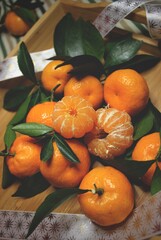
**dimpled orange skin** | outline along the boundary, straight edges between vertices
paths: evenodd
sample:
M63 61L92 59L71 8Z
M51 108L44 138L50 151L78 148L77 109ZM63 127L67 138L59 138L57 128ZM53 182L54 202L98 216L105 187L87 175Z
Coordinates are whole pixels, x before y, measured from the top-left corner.
M66 84L70 77L70 75L68 72L72 70L74 68L70 64L56 68L56 66L63 63L63 61L59 60L56 60L49 62L45 67L42 72L41 78L42 86L43 86L45 90L50 91L54 88L59 84L61 85L55 90L55 94L59 95L62 94L63 94L65 84Z
M40 167L40 158L41 146L35 143L35 139L32 138L28 136L22 135L18 137L17 137L13 143L10 149L10 154L14 154L14 156L7 156L6 161L7 165L9 169L12 174L19 178L23 178L29 176L31 176L39 171Z
M13 11L9 11L6 16L5 18L5 22L4 23L7 30L12 34L16 36L21 36L25 34L30 28L30 26L21 18L14 12Z
M149 91L147 83L141 74L140 74L134 70L130 69L120 69L122 70L117 70L115 71L106 78L104 85L104 98L106 103L111 107L116 108L116 109L125 111L131 115L132 116L133 116L137 114L143 110L147 104L149 99Z
M132 158L133 160L142 161L154 160L159 150L160 144L160 136L159 132L154 132L156 133L149 134L141 138L137 143L132 153ZM156 163L153 163L151 166L142 178L143 182L150 187L152 180L156 167ZM158 162L158 165L161 170L161 162Z
M134 206L134 193L133 188L131 184L124 174L117 170L111 167L96 167L90 171L83 179L79 187L81 189L85 189L94 190L94 183L97 188L102 188L104 192L100 195L89 192L79 195L78 198L81 208L84 214L94 222L101 226L109 226L114 225L120 223L126 219L132 211Z
M74 139L70 140L67 140L67 142L75 154L76 154L80 161L80 163L73 163L66 159L59 150L56 143L55 142L53 143L54 151L53 157L49 161L45 162L41 162L40 166L40 170L43 176L55 187L65 188L68 187L74 187L78 186L82 179L87 173L89 170L91 161L90 160L90 156L86 146L79 141Z
M94 108L95 109L99 108L103 102L103 86L99 80L96 77L92 76L86 76L85 78L79 79L75 77L70 78L70 79L65 86L64 91L64 96L74 95L76 96L80 96L84 98L90 102Z
M27 123L32 122L41 123L39 124L44 124L50 127L53 127L53 123L52 119L53 111L55 104L55 102L42 102L44 103L40 103L33 106L30 110L27 115L26 120Z

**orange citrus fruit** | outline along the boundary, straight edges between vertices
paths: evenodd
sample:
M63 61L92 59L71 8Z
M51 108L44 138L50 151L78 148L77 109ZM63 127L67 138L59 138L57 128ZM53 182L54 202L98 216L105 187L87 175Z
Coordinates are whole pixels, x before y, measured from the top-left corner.
M36 145L35 139L25 135L20 135L22 136L17 137L13 143L10 149L9 153L14 155L12 156L7 156L6 158L6 162L10 172L14 175L19 178L23 178L29 176L30 176L38 172L40 168L40 158L41 146L37 144Z
M7 30L12 34L16 36L21 36L25 34L30 28L30 26L20 17L13 11L9 11L6 15L4 24Z
M123 111L120 111L116 109L112 108L101 108L96 111L97 117L96 125L95 126L92 130L92 131L86 134L84 138L85 142L88 146L88 150L94 155L98 156L101 158L106 160L111 159L124 153L128 147L129 148L132 145L133 141L133 130L134 130L133 126L131 122L131 118L129 114Z
M95 109L99 108L103 102L103 86L99 80L96 77L92 76L86 76L85 78L79 79L75 77L70 78L66 85L65 84L64 92L64 96L74 95L76 96L80 96L84 98L90 102L94 108Z
M146 80L142 77L143 76L134 70L130 69L120 69L122 70L117 70L115 71L106 78L104 85L104 98L106 103L111 107L115 108L119 110L123 110L127 112L131 115L133 116L135 115L144 109L149 99L149 91L148 86Z
M27 115L26 120L27 124L29 122L34 122L47 125L47 126L52 127L53 127L53 123L52 119L53 111L55 104L55 102L51 102L53 101L49 102L45 102L34 105L30 110Z
M63 137L68 138L79 138L85 135L85 133L91 131L94 126L96 118L96 113L95 111L89 102L83 98L78 96L66 96L56 103L54 108L53 115L53 124L54 130L61 134Z
M154 160L156 157L160 147L160 136L159 132L155 132L153 133L152 133L142 137L137 143L132 153L132 158L133 160L142 161ZM156 163L153 163L151 166L142 178L143 182L150 187L152 180L156 167ZM161 162L158 162L158 165L161 170Z
M80 184L79 189L88 189L92 191L79 195L78 198L81 208L84 214L94 222L99 225L104 226L109 226L120 223L126 219L132 211L134 206L134 193L132 185L124 174L112 167L97 167L88 172Z
M54 88L59 84L61 85L55 90L55 94L57 94L58 95L63 93L65 84L66 84L70 77L70 76L69 72L73 69L72 65L68 64L69 65L66 65L56 68L58 65L63 63L63 61L59 60L56 60L49 62L45 67L42 72L41 78L42 86L43 86L45 90L50 91Z
M40 168L40 170L43 176L55 187L74 187L78 186L82 179L89 170L90 166L90 156L86 146L78 140L73 139L71 140L67 140L68 145L69 145L80 161L79 163L73 163L66 159L62 154L58 148L57 144L55 142L53 143L54 151L52 158L46 162L41 161Z

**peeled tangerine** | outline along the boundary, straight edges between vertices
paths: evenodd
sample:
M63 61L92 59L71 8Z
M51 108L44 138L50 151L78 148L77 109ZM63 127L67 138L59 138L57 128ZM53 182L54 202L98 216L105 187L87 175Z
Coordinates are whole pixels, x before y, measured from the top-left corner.
M96 125L93 130L89 133L86 134L85 138L85 142L88 146L88 148L89 152L96 156L97 156L105 160L113 159L113 158L122 154L132 145L133 141L133 133L134 129L132 124L130 115L124 111L120 111L116 109L112 108L101 108L96 111L97 116L97 120Z

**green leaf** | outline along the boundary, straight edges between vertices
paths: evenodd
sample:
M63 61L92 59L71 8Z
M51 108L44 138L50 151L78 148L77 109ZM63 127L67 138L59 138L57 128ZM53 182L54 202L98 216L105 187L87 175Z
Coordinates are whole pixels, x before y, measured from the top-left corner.
M124 174L130 178L135 180L141 177L146 173L149 168L155 161L156 160L142 161L129 160L121 159L116 159L105 161L104 161L100 159L99 161L104 165L107 166L112 166L123 172Z
M104 56L105 47L104 44L104 40L97 29L95 27L92 23L88 21L86 22L82 19L80 19L82 32L83 32L82 37L83 43L83 47L85 51L85 55L86 54L94 56L100 60L102 60Z
M31 102L30 100L29 109L30 109L37 104L41 102L41 91L39 87L35 92L32 93Z
M160 58L155 56L143 54L141 54L133 57L132 59L121 64L116 65L108 68L108 74L118 69L123 69L130 68L135 70L140 73L145 71L148 70L156 65L156 64L160 62Z
M65 61L61 64L56 67L57 68L58 68L62 66L70 64L74 67L69 73L71 76L75 76L79 78L81 78L85 76L90 75L94 76L98 78L103 74L105 74L104 67L102 63L95 57L90 55L80 55L71 58Z
M39 82L37 81L34 67L33 62L28 51L26 46L24 42L21 42L18 52L18 62L19 68L24 76L28 79L32 81L35 84L39 84Z
M13 130L22 134L27 135L31 137L37 137L41 136L45 134L51 133L53 130L54 129L43 124L35 123L22 123L17 125L12 128Z
M67 29L70 29L74 23L74 21L71 14L67 14L65 17L60 20L55 29L54 36L54 47L57 56L70 56L68 52L68 49L66 49L66 39L68 34Z
M149 106L154 116L154 127L155 131L160 131L161 127L161 114L159 110L152 104L153 103L149 101Z
M32 221L28 232L26 238L30 235L44 218L48 216L50 212L51 212L65 201L70 198L78 194L83 194L90 190L83 190L76 188L68 188L66 189L60 189L50 194L45 198L44 202L40 205L36 211L36 212Z
M4 142L7 149L8 150L9 150L16 137L16 133L12 130L13 125L8 125L5 132L4 138Z
M136 119L135 123L133 123L134 127L134 139L135 141L139 139L150 132L152 130L154 123L154 116L150 108L149 107L145 109L139 116L140 117Z
M108 46L108 42L106 48L108 49L107 52L107 58L105 64L105 68L108 67L106 68L113 66L126 62L133 58L136 54L140 48L142 44L142 41L132 39L132 38L129 37L120 41L113 42L112 45L109 42L110 46Z
M153 195L160 191L161 189L161 171L159 167L157 166L152 179L151 187L150 191L151 189L151 194Z
M15 176L11 174L6 163L5 158L4 159L3 167L2 180L2 188L5 189L9 187L10 186L15 182L16 178Z
M24 101L30 92L33 87L34 86L22 86L14 88L13 88L8 91L5 95L3 104L3 108L9 111L14 111L18 109L18 108Z
M9 124L12 125L18 124L18 123L22 122L25 118L28 112L29 105L32 97L32 95L29 95L21 105L15 115L12 119Z
M160 146L156 156L155 159L156 160L159 162L161 162L161 143ZM160 138L160 143L161 141L161 127L159 132Z
M62 136L57 133L54 133L54 137L55 141L56 142L59 149L62 154L70 161L74 163L79 163L80 161L76 155L67 143Z
M72 57L85 54L94 56L98 58L98 59L102 59L104 55L104 41L99 32L90 22L86 22L82 19L81 18L76 21L73 18L71 14L66 14L62 19L57 25L55 29L54 38L54 46L56 53L57 56L68 56Z
M21 18L30 26L32 26L37 20L36 14L32 11L26 8L21 7L17 7L13 9L16 14Z
M21 184L17 190L12 196L14 197L18 197L29 198L34 196L46 190L50 185L50 183L46 180L44 178L41 174L42 173L37 173L30 177L28 177L22 180Z
M46 137L46 140L42 148L40 156L40 159L45 162L49 160L52 156L54 151L53 146L53 137L51 137L47 139Z

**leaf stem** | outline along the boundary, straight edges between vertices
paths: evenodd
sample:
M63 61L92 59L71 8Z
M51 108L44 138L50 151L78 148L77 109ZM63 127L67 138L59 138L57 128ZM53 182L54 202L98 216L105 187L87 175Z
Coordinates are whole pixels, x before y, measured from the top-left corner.
M90 191L94 194L98 194L100 196L104 193L104 189L103 188L99 188L95 185L97 184L94 184L94 189L93 189Z
M14 154L7 152L2 152L4 151L0 152L0 156L5 156L3 157L9 156L13 156L14 158L15 154L14 152Z
M56 89L62 84L57 84L51 91L51 95L50 100L51 102L54 101L54 97L56 96L54 96Z

